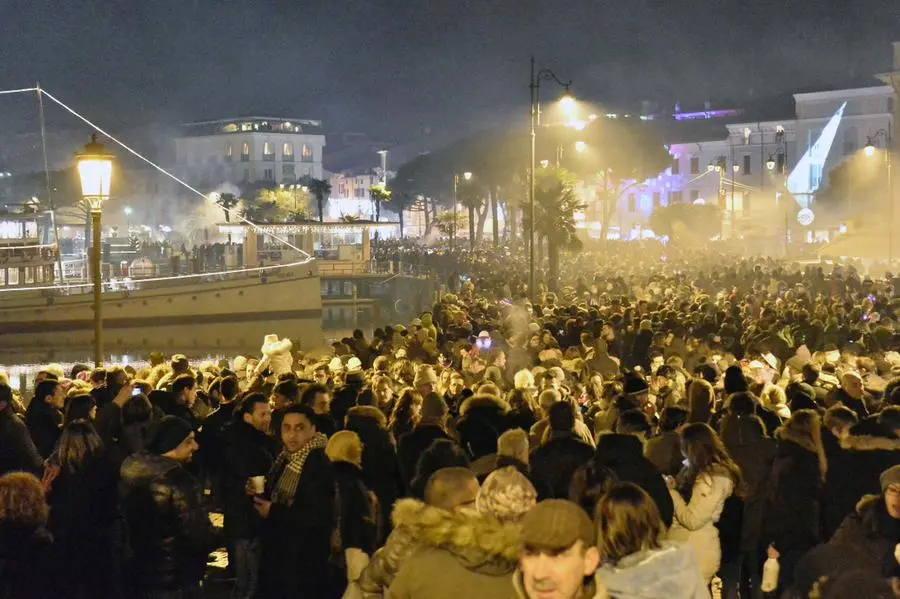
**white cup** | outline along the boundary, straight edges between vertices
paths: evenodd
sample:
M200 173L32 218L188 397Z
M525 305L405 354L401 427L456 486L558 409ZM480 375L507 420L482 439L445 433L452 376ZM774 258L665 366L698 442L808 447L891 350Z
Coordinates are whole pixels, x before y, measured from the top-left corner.
M265 489L265 484L266 476L254 476L249 479L251 488L254 494L259 495L263 494Z

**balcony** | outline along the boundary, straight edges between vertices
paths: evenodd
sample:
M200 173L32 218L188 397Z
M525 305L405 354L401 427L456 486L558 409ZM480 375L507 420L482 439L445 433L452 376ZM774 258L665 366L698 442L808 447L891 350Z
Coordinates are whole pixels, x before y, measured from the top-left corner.
M249 154L242 154L240 158L241 162L248 162L250 161L250 157Z
M263 154L263 161L272 162L276 161L275 160L275 154L273 153L271 154Z
M294 162L294 155L292 154L283 154L282 159L283 162Z

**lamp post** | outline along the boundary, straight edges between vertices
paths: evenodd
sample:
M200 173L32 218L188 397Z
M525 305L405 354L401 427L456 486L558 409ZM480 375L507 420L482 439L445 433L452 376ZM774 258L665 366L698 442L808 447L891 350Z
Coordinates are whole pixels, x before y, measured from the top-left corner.
M471 181L473 174L469 171L462 173L462 175L454 173L453 178L453 222L451 223L450 238L450 244L451 252L455 250L455 245L458 222L458 190L460 175L466 181ZM474 242L474 240L470 240L470 244Z
M867 138L867 143L864 150L866 156L871 157L875 155L875 141L880 137L884 138L885 146L885 155L884 159L886 164L888 193L888 207L889 211L888 220L888 261L890 262L894 259L893 252L893 228L894 206L894 195L892 175L891 137L886 129L880 129L872 136Z
M130 232L130 216L132 215L133 211L131 207L127 206L126 206L123 211L126 216L126 224L127 232Z
M75 154L82 190L83 199L90 205L92 239L91 260L91 273L93 288L94 332L94 361L96 366L101 366L103 362L102 286L101 259L101 225L102 203L109 198L112 169L112 156L106 153L103 145L97 142L97 135L92 135L91 142L85 145L84 150Z
M569 90L572 82L563 82L550 69L535 70L535 59L532 55L530 63L530 83L529 87L531 96L530 117L530 141L529 202L530 225L529 230L529 293L533 302L537 299L535 283L535 211L536 139L536 129L539 124L540 116L540 80L552 81L564 88L564 92L558 103L564 113L571 115L576 107L574 98Z

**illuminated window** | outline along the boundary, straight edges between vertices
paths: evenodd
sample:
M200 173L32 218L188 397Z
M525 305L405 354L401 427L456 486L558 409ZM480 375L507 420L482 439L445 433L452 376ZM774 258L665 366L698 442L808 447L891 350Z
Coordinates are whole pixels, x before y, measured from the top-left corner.
M6 269L0 269L0 287L2 287L6 285Z
M243 142L242 146L241 161L245 162L249 161L249 146L248 142Z
M237 132L238 128L236 124L232 123L231 123L224 126L223 129L224 132L229 133Z
M44 271L43 267L39 266L40 267L35 267L35 279L37 283L42 283L44 279Z
M248 122L244 122L246 123L241 123L241 131L252 131L253 129L253 124Z
M303 144L301 148L301 162L313 162L313 154L312 149L308 144Z
M293 143L285 142L283 145L282 155L284 161L293 161L294 157L293 147Z
M690 170L691 174L699 174L699 157L691 157L690 162Z
M19 268L9 268L8 271L8 277L7 281L8 285L14 286L19 284Z
M226 145L225 153L225 157L226 161L231 161L233 157L233 147L230 143Z
M263 153L263 160L267 160L270 161L274 160L275 156L273 146L270 142L264 142Z

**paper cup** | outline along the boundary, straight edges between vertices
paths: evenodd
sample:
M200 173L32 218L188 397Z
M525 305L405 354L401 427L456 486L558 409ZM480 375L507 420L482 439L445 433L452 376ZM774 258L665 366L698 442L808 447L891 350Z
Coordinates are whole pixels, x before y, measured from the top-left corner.
M250 478L250 485L252 490L254 494L260 495L264 493L265 487L265 476L255 476Z

